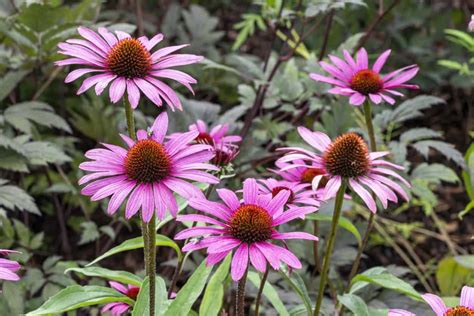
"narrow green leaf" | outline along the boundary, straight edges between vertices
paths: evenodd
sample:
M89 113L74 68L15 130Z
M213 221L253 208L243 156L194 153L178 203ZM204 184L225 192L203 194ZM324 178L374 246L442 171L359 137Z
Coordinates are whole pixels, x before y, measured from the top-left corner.
M50 298L40 307L34 311L28 313L27 316L58 314L77 309L83 307L113 302L123 302L133 306L134 301L121 293L111 288L98 286L85 286L73 285L62 290Z
M280 298L277 292L273 286L269 282L265 282L265 285L263 291L263 295L267 298L278 313L278 315L283 316L289 316L289 313ZM260 286L261 280L257 272L248 272L248 278L258 290Z
M224 283L229 273L230 264L232 256L229 254L216 271L212 276L209 281L204 294L202 301L200 305L199 314L209 316L218 315L222 305L224 294Z
M285 272L281 270L281 274L288 283L293 290L299 295L303 302L305 306L308 315L312 315L312 304L306 287L303 280L301 278L296 272L292 272L291 277Z
M126 271L115 271L100 267L87 267L85 268L70 268L65 271L65 273L72 272L83 274L90 277L98 277L119 282L126 284L132 284L130 285L140 286L142 283L142 279L136 275Z
M142 248L144 248L143 237L137 237L132 239L127 240L118 246L111 249L91 262L86 266L90 266L106 258L119 253L126 251ZM164 246L173 248L176 252L179 259L182 258L182 254L180 248L174 241L167 237L162 235L156 235L156 241L155 246Z
M358 296L353 294L347 294L347 293L343 295L338 295L338 300L352 312L355 314L353 315L362 316L367 316L369 315L369 311L367 306L365 302Z
M406 295L416 300L422 301L421 295L409 284L406 282L391 274L387 273L372 275L366 275L360 274L353 278L352 284L356 284L358 282L368 282L380 286L384 288L390 289Z
M356 238L359 245L362 243L362 239L360 234L356 227L346 218L342 217L340 217L338 225L339 226L353 234ZM328 222L332 221L332 215L328 215L316 213L312 214L306 215L306 219L314 220L319 221L328 221Z
M200 265L194 272L183 287L178 293L176 297L170 305L165 314L165 315L170 316L187 316L191 310L192 306L197 299L200 295L203 290L209 276L212 270L212 267L207 267L204 260Z
M149 314L149 280L147 276L142 284L133 309L132 312L132 316L141 316ZM160 276L156 276L155 299L155 311L158 316L164 314L166 307L167 298L167 294L165 282Z

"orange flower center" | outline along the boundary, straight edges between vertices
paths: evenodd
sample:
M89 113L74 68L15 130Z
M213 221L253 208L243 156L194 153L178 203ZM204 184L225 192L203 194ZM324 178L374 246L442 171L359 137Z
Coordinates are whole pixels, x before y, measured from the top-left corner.
M151 68L151 58L150 53L139 40L132 38L126 38L114 45L107 56L106 63L109 69L118 76L129 78L141 78L147 75Z
M136 287L135 287L128 289L128 290L126 295L130 298L134 300L136 300L137 297L140 290L140 288Z
M151 139L147 139L145 140L140 140L129 150L125 159L125 167L128 177L141 183L153 183L161 180L168 176L171 168L171 164L170 159L163 145Z
M212 145L214 144L214 140L213 140L212 136L205 132L201 132L195 139L196 142L199 143L203 144Z
M364 95L367 95L371 93L375 93L379 91L383 88L383 82L379 75L375 72L371 70L367 69L365 70L361 70L356 73L352 78L350 84L351 88L356 91Z
M301 181L305 183L312 183L314 177L325 174L324 170L317 168L306 168L301 175ZM329 179L325 176L323 176L319 183L318 188L324 187L327 183Z
M243 242L250 243L265 241L271 238L272 228L272 218L265 209L256 205L249 204L247 205L242 205L235 211L230 220L230 234Z
M450 308L449 310L445 312L444 316L474 316L474 310L470 308L463 306L458 306L456 307Z
M369 167L368 150L367 146L363 139L358 135L354 133L346 133L336 138L324 154L323 158L327 169L329 173L346 178L352 178L364 175L368 172Z
M272 189L272 197L274 197L280 192L284 190L286 190L290 192L290 195L286 203L292 203L294 200L295 196L294 192L290 189L284 186L278 186Z

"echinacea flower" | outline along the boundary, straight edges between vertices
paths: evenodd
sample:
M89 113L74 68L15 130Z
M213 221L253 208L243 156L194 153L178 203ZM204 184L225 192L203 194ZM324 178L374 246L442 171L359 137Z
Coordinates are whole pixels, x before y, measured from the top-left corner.
M469 22L468 29L470 32L474 32L474 15L471 15L471 21Z
M129 310L131 306L124 302L114 302L106 304L101 310L101 313L109 312L111 316L120 316L124 314ZM128 285L126 286L118 282L110 281L109 285L116 290L125 295L135 301L137 297L140 290L140 288L136 286L132 285Z
M84 81L76 94L80 94L94 86L96 94L100 95L110 83L109 95L111 102L116 103L122 98L126 91L131 107L136 108L140 99L140 91L157 106L162 106L163 100L172 108L183 109L180 100L176 93L160 79L171 79L180 83L192 92L191 84L195 84L196 80L184 72L170 68L180 66L196 63L202 60L202 56L187 54L174 54L174 52L189 45L182 45L165 47L152 52L153 48L165 37L160 33L149 39L144 36L137 38L133 38L127 33L115 30L115 34L102 27L98 28L98 33L81 26L77 30L83 39L69 39L65 42L58 44L59 52L71 58L55 62L58 66L73 65L80 65L85 67L73 71L66 77L65 82L69 83L88 73L95 73Z
M208 174L207 170L220 170L215 165L205 163L213 158L214 154L209 149L209 145L197 144L190 144L199 133L195 131L191 131L167 141L163 141L168 128L168 115L164 112L157 117L149 131L141 130L137 132L137 142L124 135L120 135L128 146L126 149L115 145L103 144L106 148L94 149L87 151L85 156L91 160L80 164L79 169L91 172L80 179L79 185L87 184L80 193L91 197L91 201L95 201L112 196L108 204L107 212L112 215L128 197L125 210L125 216L128 220L141 208L143 221L148 222L156 211L158 218L163 219L168 209L173 216L177 215L178 207L174 192L186 199L204 196L197 186L184 180L188 180L214 184L220 182L215 176Z
M432 294L425 294L421 296L430 306L434 312L436 316L474 316L474 287L464 286L461 292L460 302L458 306L452 307L447 307L443 301L439 296ZM405 310L399 309L390 309L388 316L416 316L416 314Z
M298 134L311 146L317 150L316 152L297 147L279 149L290 152L277 161L284 163L293 162L285 167L280 171L285 171L304 166L294 162L300 160L310 162L315 168L325 171L312 179L312 188L317 188L322 179L327 178L327 183L324 188L322 200L334 197L341 186L343 180L347 181L350 187L364 202L374 214L377 209L375 201L368 189L373 191L381 202L383 207L387 209L388 201L398 202L397 193L408 201L408 196L401 186L387 176L394 177L409 187L409 182L391 169L403 170L403 167L381 159L383 157L389 154L389 152L369 152L367 145L361 137L354 133L347 133L338 137L333 141L325 134L321 132L314 132L304 127L298 127Z
M192 242L183 247L183 251L187 251L207 248L208 255L206 261L206 265L214 265L222 260L235 249L231 264L231 276L234 281L240 280L247 269L249 262L260 272L264 272L268 263L275 269L279 269L281 261L293 268L301 269L301 264L297 257L287 249L276 245L269 241L274 240L298 239L317 240L316 236L303 232L293 232L281 233L276 230L277 226L315 211L315 207L292 207L284 212L284 206L290 196L290 192L286 190L281 191L274 197L268 198L258 192L258 185L256 179L246 179L243 186L243 203L239 200L235 193L227 189L218 189L217 194L224 203L208 201L204 198L194 198L189 201L189 205L195 209L213 216L194 214L178 216L177 221L203 222L214 226L199 226L186 229L178 233L175 238L179 240L201 236L202 239L197 242Z
M267 196L269 199L275 197L281 190L286 190L291 193L285 206L291 207L306 206L310 206L319 207L320 203L316 197L316 193L312 189L310 183L305 183L293 182L282 180L277 180L271 178L258 180L259 184L259 189L262 194Z
M396 88L418 89L418 85L409 84L405 83L417 74L419 67L414 64L391 72L385 75L381 75L381 70L390 54L392 50L387 50L378 57L371 69L369 68L367 51L362 47L358 52L355 61L351 56L348 51L344 50L344 54L345 60L332 55L328 56L334 65L321 61L320 65L330 76L323 76L312 72L310 76L313 80L327 83L335 86L327 92L350 97L349 103L356 106L361 105L368 98L375 104L380 104L383 100L391 104L396 102L389 94L396 96L403 96L403 94L395 90Z
M0 280L12 281L16 281L20 280L20 278L16 273L21 267L19 263L15 261L3 258L0 258ZM11 253L19 253L16 251L4 249L0 249L0 255L6 256Z

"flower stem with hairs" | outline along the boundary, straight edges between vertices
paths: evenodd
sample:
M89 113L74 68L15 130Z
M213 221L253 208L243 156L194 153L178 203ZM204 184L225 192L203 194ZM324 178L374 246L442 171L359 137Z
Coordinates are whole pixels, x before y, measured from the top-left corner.
M236 301L235 314L237 316L244 316L245 314L245 289L248 270L248 266L247 266L244 274L240 280L238 281L238 285L236 297Z
M313 315L318 316L320 313L321 306L327 281L328 274L330 262L334 246L337 228L342 209L342 206L347 185L347 180L343 179L340 187L337 193L335 202L333 218L330 233L327 240L327 244L321 273L321 277L318 294L316 306Z
M155 225L156 221L156 217L155 214L147 225L142 219L141 221L141 227L144 244L144 257L145 269L146 273L149 277L150 287L150 316L154 316L154 304L151 303L155 301L155 285L156 253L155 240L156 232ZM134 118L133 111L130 103L127 98L123 98L126 119L128 132L130 138L136 141L136 134Z
M370 233L373 227L375 216L374 212L370 212L370 214L366 230L364 236L363 240L359 248L351 269L348 280L348 284L345 292L349 291L352 278L356 275L359 267L363 251L367 245ZM377 148L374 129L372 120L371 105L369 101L366 101L363 106L365 120L369 137L369 142L371 152L376 152Z

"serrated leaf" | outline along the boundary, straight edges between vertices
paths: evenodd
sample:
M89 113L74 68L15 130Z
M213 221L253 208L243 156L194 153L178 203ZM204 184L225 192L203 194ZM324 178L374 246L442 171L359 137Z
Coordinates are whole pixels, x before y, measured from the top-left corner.
M11 92L19 83L29 72L28 70L20 70L16 71L11 71L9 72L4 76L0 79L0 101L1 101L7 97Z
M411 144L415 149L427 159L429 154L429 149L432 148L438 151L442 154L447 158L452 160L459 166L465 169L466 166L463 155L456 149L455 149L454 145L442 141L434 140L424 140Z
M46 165L50 163L60 164L71 161L71 158L55 145L51 143L47 142L37 141L39 142L30 142L23 145L23 147L25 150L25 155L28 159L30 164L35 165Z
M400 139L400 141L407 144L410 143L424 139L431 138L437 138L442 137L442 133L428 128L413 128L401 134Z
M0 185L0 206L4 207L8 209L13 210L17 209L21 211L27 211L34 214L40 215L40 211L36 205L34 199L26 192L22 189L16 186L7 184L6 180L0 179L3 182Z
M459 181L459 179L455 172L451 169L443 165L439 164L432 164L422 163L415 168L412 173L411 176L412 179L424 180L432 183L439 184L443 181L451 183L455 183Z
M87 221L89 222L84 222L80 224L82 231L80 240L78 244L83 245L94 241L97 240L100 236L98 228L95 222L91 221Z
M36 101L29 102L24 102L16 104L7 108L4 113L5 120L17 129L27 134L31 134L32 122L35 122L36 124L48 127L54 127L70 133L71 131L70 127L64 119L55 113L52 107L45 103Z

